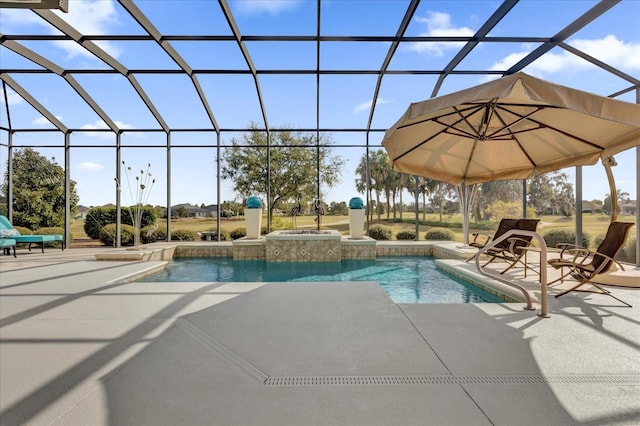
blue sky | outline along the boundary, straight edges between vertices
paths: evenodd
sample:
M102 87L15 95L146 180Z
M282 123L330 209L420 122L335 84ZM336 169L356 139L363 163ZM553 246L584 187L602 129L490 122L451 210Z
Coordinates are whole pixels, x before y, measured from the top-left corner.
M63 79L56 75L22 73L12 76L69 128L84 130L71 133L71 176L76 182L81 205L99 205L114 201L115 151L113 134L91 131L107 127ZM624 0L567 40L569 44L633 76L640 79L640 0ZM171 203L216 203L217 196L214 148L179 148L185 145L205 145L216 141L214 132L173 133ZM315 35L316 2L307 0L229 0L229 4L240 31L246 35ZM321 35L347 36L394 35L408 5L406 0L340 1L323 1ZM337 129L366 128L377 75L322 75L320 82L320 126ZM260 74L259 79L270 127L315 128L318 115L315 102L316 76ZM232 35L217 1L164 1L136 1L136 5L161 33L173 35ZM499 1L422 1L405 36L472 36L501 3ZM239 130L251 122L264 123L250 74L201 74L197 76L219 126ZM505 19L489 33L493 36L525 36L550 37L595 5L597 1L524 1L519 2ZM117 74L93 75L89 73L73 75L121 129L159 129L158 123L137 96L126 78ZM189 79L181 75L160 76L140 74L136 78L172 128L203 127L210 123ZM557 83L606 96L628 87L628 83L561 49L555 48L523 71ZM147 33L120 5L110 0L69 0L69 14L57 14L85 34L143 35ZM384 77L371 128L385 129L391 126L412 102L430 98L437 75L389 75ZM166 148L137 148L165 144L164 133L125 133L122 140L122 158L135 168L144 168L148 162L157 181L149 201L163 206L167 201ZM297 69L316 69L316 43L247 41L247 48L257 70ZM378 70L388 51L389 43L322 43L319 66L326 69ZM205 42L171 41L172 47L195 69L228 70L247 67L234 42ZM179 69L154 41L107 41L95 43L129 69L152 68ZM443 68L460 49L461 43L402 43L389 66L390 70ZM461 62L459 69L506 69L537 47L535 43L482 43ZM65 69L110 69L74 42L33 40L20 43ZM5 34L58 34L56 30L32 11L0 9L0 33ZM335 148L335 153L347 159L340 188L323 188L324 201L346 201L356 194L353 174L364 148ZM36 146L42 154L62 162L65 156L60 132L15 134L13 143ZM53 129L50 123L16 94L10 91L11 123L16 128ZM636 198L635 149L615 156L618 164L614 171L618 188ZM583 167L583 199L603 199L609 189L602 165ZM485 76L448 76L438 94L442 95L487 81ZM40 68L5 47L0 47L0 68ZM336 132L331 135L335 143L365 147L365 133ZM228 182L221 183L221 201L236 198ZM378 146L384 134L372 131L368 142ZM7 127L8 118L1 98L0 126ZM226 144L240 133L224 132L220 138ZM636 103L633 92L617 99ZM0 160L5 165L8 152L1 147ZM0 130L0 142L7 144L7 133ZM123 204L130 203L125 193Z

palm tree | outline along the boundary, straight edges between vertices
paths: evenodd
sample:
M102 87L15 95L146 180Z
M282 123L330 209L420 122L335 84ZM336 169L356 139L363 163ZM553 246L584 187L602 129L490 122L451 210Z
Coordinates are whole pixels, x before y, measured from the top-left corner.
M423 221L426 221L427 205L427 199L432 198L438 189L439 185L438 181L429 178L423 177L419 177L419 185L418 189L420 194L422 195L423 211Z
M385 190L385 184L387 180L390 167L388 166L386 152L382 150L371 151L371 157L369 162L370 170L369 176L370 178L370 186L376 194L376 210L378 219L379 221L381 213L380 210L380 198L381 192Z
M373 218L373 212L371 208L372 192L373 188L369 183L367 177L367 158L366 154L361 157L360 162L355 171L357 177L355 182L357 191L364 194L368 192L367 196L368 202L367 209L368 221L371 221Z
M414 187L414 177L408 174L398 173L399 177L398 188L399 193L400 215L401 221L403 218L403 201L402 196L405 188L411 193ZM394 210L394 218L395 216L395 208ZM394 204L395 206L395 199Z

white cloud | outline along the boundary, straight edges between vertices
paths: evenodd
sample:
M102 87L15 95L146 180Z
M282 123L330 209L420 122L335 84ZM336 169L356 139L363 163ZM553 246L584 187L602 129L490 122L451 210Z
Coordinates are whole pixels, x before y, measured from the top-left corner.
M82 162L77 165L77 169L82 171L95 172L103 171L104 167L102 164L92 162Z
M112 0L84 0L82 1L73 1L69 2L69 9L68 13L63 13L59 11L55 11L55 13L83 34L101 35L108 34L111 26L120 24L117 18L117 13ZM62 41L54 43L59 47L65 50L70 58L80 55L85 56L92 56L85 49L75 42L69 42ZM121 50L109 42L94 42L100 47L108 53L116 58L121 54Z
M248 14L259 14L266 13L274 16L287 11L293 10L298 7L298 5L302 3L302 0L231 0L230 4L233 5L238 12Z
M35 24L41 24L44 22L38 16L29 10L23 9L0 9L0 22L2 22L3 27L7 27L7 32L14 32L14 28Z
M85 124L80 128L84 130L107 129L110 129L103 120L99 120L94 123ZM113 132L89 132L84 133L89 137L94 137L104 139L113 139ZM133 129L135 127L131 125L117 120L113 122L121 129Z
M372 101L368 101L359 104L354 107L354 111L353 109L354 114L358 114L364 111L369 111L371 107L372 103ZM389 103L389 101L382 98L378 98L376 105L382 104Z
M571 40L568 44L589 55L616 68L629 71L640 69L640 43L627 43L618 39L614 36L610 35L601 39L587 40L581 39ZM557 49L552 52L548 52L526 68L527 72L533 75L541 76L545 74L561 72L575 72L595 67L592 64L565 50ZM512 53L491 66L491 70L506 70L530 53L535 48L530 45L523 45L520 51Z
M46 126L51 124L49 120L43 116L41 116L32 121L32 124L40 126ZM62 116L54 116L60 121L62 121Z
M7 100L9 105L11 106L20 104L24 102L23 98L20 96L14 91L7 87ZM5 105L5 100L4 96L0 90L0 105Z
M82 0L82 1L69 1L69 12L65 13L58 11L53 11L59 16L83 34L104 35L110 33L109 28L119 23L113 0ZM60 35L59 31L51 26L47 22L31 11L16 9L1 9L0 17L3 27L7 27L8 32L13 28L22 28L20 32L24 32L24 27L28 25L36 25L44 27L52 34ZM54 45L67 52L69 59L77 56L94 57L88 51L73 41L54 41ZM111 42L95 42L99 46L111 55L117 58L121 53L120 49Z
M579 39L569 42L569 44L608 64L625 69L640 69L640 43L625 42L617 39L615 35L608 35L602 39L590 40L581 40Z
M418 34L421 36L432 36L439 37L456 36L467 37L472 36L476 33L471 29L467 27L455 27L451 21L451 15L446 13L429 11L426 17L417 17L416 22L426 25L428 31ZM416 42L408 45L408 48L419 53L424 53L436 56L442 56L445 50L450 49L459 49L466 43L462 42L449 42L445 43L435 42Z

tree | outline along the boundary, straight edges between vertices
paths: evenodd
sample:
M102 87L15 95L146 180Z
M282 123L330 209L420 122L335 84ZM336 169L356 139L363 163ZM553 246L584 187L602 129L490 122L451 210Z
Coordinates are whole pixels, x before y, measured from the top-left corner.
M399 195L399 201L400 209L399 213L401 221L403 218L403 195L404 189L407 189L409 193L414 193L415 187L415 179L412 175L394 172L394 174L398 175L398 182L397 191ZM395 194L394 196L394 219L395 217Z
M13 180L13 224L35 230L44 227L64 226L65 214L65 173L63 168L55 162L55 158L48 159L30 147L15 151L12 158ZM76 210L79 199L75 189L76 181L70 180L70 198L69 202L72 216ZM4 196L8 198L8 167L1 190Z
M375 202L377 216L379 221L383 206L380 202L381 193L384 192L387 200L387 213L390 209L389 206L392 190L394 186L391 166L389 165L386 151L382 150L376 150L369 153L369 192L373 191L376 197ZM356 173L359 177L356 181L356 189L363 193L367 183L366 174L366 163L367 159L366 154L362 157ZM374 204L370 193L369 198L372 205ZM371 216L373 220L373 212L370 208Z
M620 213L623 205L629 201L630 197L629 193L618 189L616 190L617 194L616 200L619 211L615 213ZM610 215L612 212L612 205L611 194L606 194L603 204L603 210L607 212Z
M568 174L558 171L552 172L537 176L529 181L528 186L528 203L535 208L538 214L550 209L552 214L561 214L567 216L571 216L575 211L575 199L573 185L568 182Z
M234 190L244 199L252 195L261 195L269 199L269 218L271 218L275 209L280 208L300 197L311 204L320 196L317 192L317 175L321 183L331 188L339 182L344 160L338 156L332 156L329 145L331 141L328 136L320 135L320 140L316 142L316 136L287 130L270 134L270 149L268 148L267 133L260 131L254 122L249 126L252 131L244 134L241 139L232 139L232 147L224 150L223 155L224 162L221 171L222 178L233 181ZM268 194L267 178L270 178L270 194ZM266 174L270 164L270 177Z
M423 220L427 221L426 220L427 206L427 199L433 199L437 192L439 187L439 182L430 178L420 177L419 180L418 192L422 195L423 213Z
M367 220L372 222L373 218L373 211L372 207L374 202L373 200L372 193L373 189L371 185L367 185L367 175L366 171L367 163L367 158L366 154L361 157L360 162L355 171L357 177L355 182L356 190L360 193L365 194L363 193L368 192L367 197L368 201L367 210Z
M333 214L334 215L348 215L349 208L347 204L347 202L343 201L339 202L331 202L328 209L329 213Z
M479 189L475 205L474 216L476 221L487 219L488 213L488 207L498 201L509 203L512 202L516 202L522 199L522 181L518 180L506 180L504 181L498 181L481 183Z

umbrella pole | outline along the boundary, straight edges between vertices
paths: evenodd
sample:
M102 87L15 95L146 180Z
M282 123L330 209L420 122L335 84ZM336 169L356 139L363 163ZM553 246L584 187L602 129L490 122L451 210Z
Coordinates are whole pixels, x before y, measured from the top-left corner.
M615 222L617 219L618 206L617 205L617 191L613 174L611 167L617 165L615 161L614 157L609 157L605 159L602 159L602 163L605 169L609 184L610 188L611 210L611 222Z

